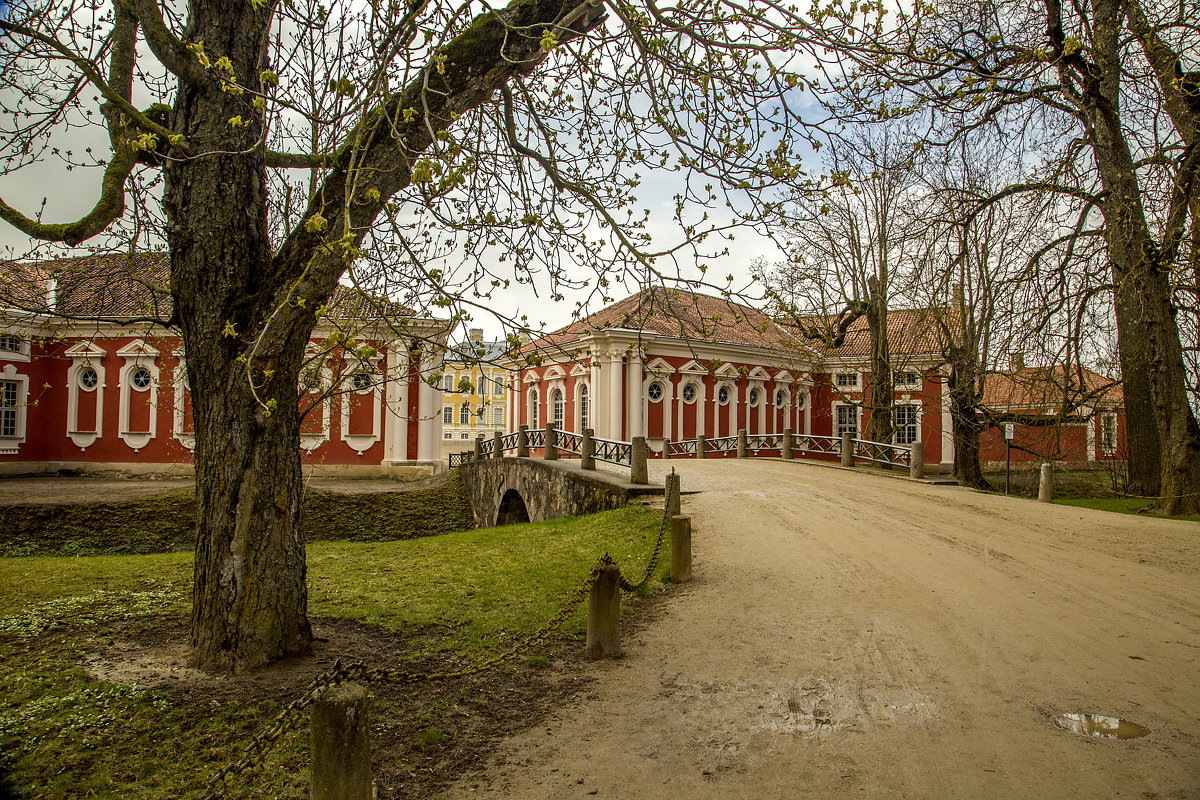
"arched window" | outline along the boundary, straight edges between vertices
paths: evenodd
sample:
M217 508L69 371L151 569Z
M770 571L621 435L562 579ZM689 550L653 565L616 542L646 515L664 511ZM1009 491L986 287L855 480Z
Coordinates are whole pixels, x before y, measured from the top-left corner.
M537 387L531 387L529 391L529 427L536 430L539 426L539 397Z
M555 426L560 429L563 427L565 405L562 391L558 389L554 389L551 394L551 409L552 419Z
M583 384L580 389L580 431L586 430L589 426L589 415L590 411L589 390L587 384Z

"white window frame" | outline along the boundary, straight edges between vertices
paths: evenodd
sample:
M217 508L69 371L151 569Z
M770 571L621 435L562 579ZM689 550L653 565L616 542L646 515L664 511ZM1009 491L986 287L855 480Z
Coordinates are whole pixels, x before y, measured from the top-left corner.
M106 371L102 363L106 353L91 341L83 341L66 350L66 355L73 360L67 374L68 401L67 418L67 435L75 445L84 451L103 435L103 418ZM79 431L78 426L78 412L82 402L92 402L96 405L95 431ZM98 386L92 390L83 389L79 377L83 370L90 367L96 371L98 378Z
M550 408L550 417L557 429L562 430L565 419L565 399L563 389L556 387L551 390L549 402Z
M527 394L527 407L528 411L527 416L529 428L535 430L539 428L540 408L540 404L539 387L535 384L529 387Z
M701 384L693 380L686 380L680 390L680 398L683 403L690 405L696 403L702 396ZM693 396L689 399L687 395L690 388Z
M341 431L341 439L360 456L382 438L382 422L383 388L382 373L377 365L369 365L364 362L360 368L342 376L341 383L344 388L340 403ZM351 394L369 395L372 409L372 425L370 434L349 434ZM368 384L361 389L354 386L358 375L368 375Z
M136 453L148 445L157 435L159 371L156 361L161 354L159 350L143 340L138 340L123 347L116 353L127 362L118 372L119 404L119 422L118 437ZM133 432L130 428L132 404L141 401L141 392L148 392L149 414L148 431ZM134 373L144 368L152 376L149 387L141 388L135 386L132 380Z
M737 393L736 388L733 384L726 382L722 382L717 385L714 393L714 397L718 405L724 407L730 405L734 400ZM727 392L724 399L721 398L722 391Z
M6 405L3 412L6 416L11 411L13 423L13 435L0 435L0 455L17 455L20 446L26 442L27 422L27 413L29 390L29 376L17 373L15 366L8 364L0 372L0 382L13 387L13 403L11 407Z
M835 388L856 390L860 389L861 385L860 372L844 370L833 373L833 381ZM843 379L849 379L844 383Z
M445 405L443 408L443 425L453 425L453 406L449 405Z
M1100 434L1101 452L1103 456L1110 457L1116 455L1119 429L1117 414L1112 412L1108 413L1104 413L1100 415ZM1105 439L1106 426L1111 423L1111 440L1106 442Z
M648 401L654 403L660 403L666 395L666 391L661 381L655 380L649 383L646 394ZM656 387L658 390L659 394L656 399L653 395L653 391Z
M503 427L504 423L504 406L500 405L495 405L492 410L492 427Z
M0 334L0 339L7 337L11 337L16 340L17 345L16 349L0 349L0 360L16 362L29 362L31 359L31 337L12 332L4 332Z
M585 381L578 381L578 399L577 412L579 420L578 432L581 433L590 426L591 402L590 384Z
M458 426L470 426L470 417L471 415L469 402L465 401L459 404L458 413Z
M841 409L852 409L854 417L854 430L852 438L860 438L862 409L855 404L851 403L834 402L832 405L832 411L833 433L836 438L841 439L843 435L843 425L840 419Z
M922 441L922 408L920 402L898 402L893 404L893 443L902 446L908 446ZM914 417L911 425L914 429L914 437L908 441L901 441L900 432L901 427L894 415L902 408L911 409Z
M894 389L902 391L918 391L922 389L923 385L923 376L919 370L909 369L901 369L893 372L893 377ZM909 382L902 382L898 377L903 375L915 377L915 381Z

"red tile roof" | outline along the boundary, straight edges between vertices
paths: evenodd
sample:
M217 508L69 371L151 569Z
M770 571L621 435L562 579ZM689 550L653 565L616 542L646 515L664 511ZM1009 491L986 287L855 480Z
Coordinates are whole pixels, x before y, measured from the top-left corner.
M1046 367L1028 367L1014 371L989 373L984 384L983 404L992 408L1020 412L1055 415L1065 402L1068 406L1091 405L1120 406L1123 402L1123 391L1119 382L1086 368L1060 364Z
M167 319L173 310L169 288L169 258L165 252L146 252L137 254L109 253L32 262L0 262L0 306L68 317L91 317L125 319L143 317ZM376 319L384 316L411 317L415 313L411 308L352 287L339 285L330 304L330 317L347 319Z
M728 299L718 298L678 289L654 288L645 290L605 307L586 317L538 339L525 346L521 352L546 351L567 348L587 333L605 330L632 330L660 336L691 341L741 345L783 351L795 351L798 341L761 311Z
M931 354L940 356L941 346L933 316L942 309L890 309L887 316L887 335L890 352L893 358ZM869 357L871 352L870 335L867 318L862 315L851 324L841 345L834 348L827 343L834 335L835 318L813 316L798 320L805 328L800 337L823 357L856 359ZM800 331L800 326L789 322L788 327L793 330ZM820 334L815 337L806 336L813 329Z

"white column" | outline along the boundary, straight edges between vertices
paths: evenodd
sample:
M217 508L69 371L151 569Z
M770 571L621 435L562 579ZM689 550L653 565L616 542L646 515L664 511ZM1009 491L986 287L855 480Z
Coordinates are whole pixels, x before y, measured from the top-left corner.
M640 352L636 349L630 351L626 372L626 390L627 399L626 408L627 430L628 434L625 438L631 441L636 436L643 436L645 431L644 419L645 415L645 400L643 388L643 362Z
M605 426L600 413L598 413L601 403L601 398L606 396L603 392L603 382L604 378L600 364L600 351L591 350L589 397L589 419L586 427L590 426L598 437L606 438L604 432Z
M706 437L705 429L706 421L706 413L707 389L702 376L698 377L698 394L696 402L697 406L697 418L696 423L697 427L696 438Z
M942 472L953 472L954 453L953 425L949 392L949 367L942 369L941 416L941 449L940 464Z
M434 425L434 390L427 381L429 366L428 355L422 357L419 367L418 406L418 426L417 459L421 461L431 461L435 460L433 445Z
M389 370L390 375L387 391L388 400L387 404L388 412L385 419L385 461L407 461L409 387L408 382L409 354L406 344L401 342L388 352Z
M622 369L622 354L618 351L610 351L608 355L608 391L607 400L608 434L606 438L617 440L623 440L622 422L624 417L622 397L621 373Z
M675 386L672 379L672 375L668 374L664 379L663 416L663 436L677 442L682 437L677 434L673 426L673 409L675 394Z

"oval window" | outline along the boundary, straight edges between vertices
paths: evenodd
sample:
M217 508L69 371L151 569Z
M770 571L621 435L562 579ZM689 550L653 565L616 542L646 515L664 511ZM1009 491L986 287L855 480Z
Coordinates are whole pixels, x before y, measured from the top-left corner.
M757 407L761 404L762 394L761 390L757 388L750 389L749 398L749 405L752 407Z
M370 388L372 381L370 374L363 372L358 372L353 375L351 381L353 389L357 391L362 391Z
M95 388L98 384L98 375L94 368L86 367L81 372L79 376L79 383L82 388L89 391Z
M682 396L684 401L689 404L694 402L697 398L697 390L695 384L688 383L683 389Z
M802 410L806 407L807 399L807 394L799 394L796 399L796 406L797 410Z
M151 373L144 367L138 367L132 374L131 379L133 386L140 390L146 389L151 385L152 379Z
M775 394L775 407L781 409L785 407L787 398L785 392L782 390L778 390Z
M656 382L650 384L647 390L648 397L651 401L656 402L660 401L662 398L664 393L662 385Z
M726 386L721 386L718 391L718 401L721 405L725 405L729 402L730 396L729 388Z

